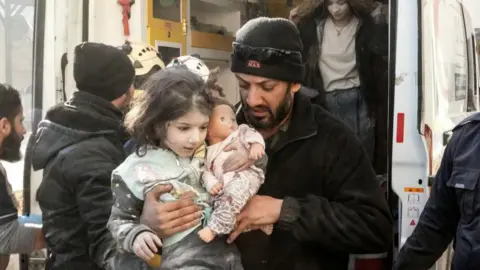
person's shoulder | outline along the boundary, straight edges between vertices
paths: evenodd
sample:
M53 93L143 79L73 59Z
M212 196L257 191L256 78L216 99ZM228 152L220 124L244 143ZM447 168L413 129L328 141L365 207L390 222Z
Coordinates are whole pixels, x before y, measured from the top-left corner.
M99 172L105 170L112 170L122 162L125 158L125 152L122 145L116 146L111 141L104 137L93 137L88 139L80 141L76 143L66 147L59 152L58 155L62 163L62 167L64 171L77 172L86 172L89 170L98 170Z
M467 117L457 124L453 130L454 131L460 130L463 129L480 129L480 113L478 112Z
M475 113L462 120L460 123L459 123L452 129L453 133L450 139L448 144L452 146L457 149L471 150L473 147L477 148L477 143L480 139L480 113Z
M122 164L113 170L112 175L113 181L120 181L125 183L129 190L133 192L136 197L143 200L143 194L144 186L153 183L167 181L173 181L181 179L186 176L186 170L182 167L175 154L168 150L156 148L157 149L148 149L140 155L134 152L135 153L130 154Z
M122 151L124 156L123 145L119 144L118 146L113 143L108 139L102 136L98 136L96 137L92 137L75 143L70 146L63 149L60 153L67 157L73 157L78 158L82 157L99 158L115 155Z
M144 152L139 155L135 152L129 155L123 163L116 169L115 168L115 173L124 174L129 172L133 170L145 170L149 171L154 172L158 180L164 180L168 178L176 178L182 175L183 171L182 167L176 155L172 152L168 150L157 148L153 149L148 149Z

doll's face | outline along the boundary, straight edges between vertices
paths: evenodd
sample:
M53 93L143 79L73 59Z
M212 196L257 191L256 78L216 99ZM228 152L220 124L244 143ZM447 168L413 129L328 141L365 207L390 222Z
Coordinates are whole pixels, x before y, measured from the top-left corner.
M330 14L333 18L335 20L342 20L350 16L351 11L347 0L331 0L327 1L327 7Z
M231 133L235 131L238 127L236 120L235 114L233 110L230 106L226 105L217 105L213 110L210 120L208 130L208 138L213 138L214 137L223 140L227 138Z

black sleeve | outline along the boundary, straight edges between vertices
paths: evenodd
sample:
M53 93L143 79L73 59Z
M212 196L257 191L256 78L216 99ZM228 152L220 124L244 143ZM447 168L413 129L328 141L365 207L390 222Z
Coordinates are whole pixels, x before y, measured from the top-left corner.
M456 201L456 194L454 189L448 187L447 183L451 176L452 170L453 153L456 147L460 135L454 133L445 151L441 164L434 181L430 196L421 215L418 223L414 231L399 252L393 269L398 270L417 270L430 268L442 254L452 240L456 230L460 216Z
M310 158L313 163L312 168L329 168L327 175L316 176L325 179L314 180L324 182L324 187L328 190L324 194L329 194L329 198L311 194L303 198L285 197L283 204L278 227L290 230L299 241L315 242L322 246L331 250L355 254L370 253L379 253L387 251L391 244L393 236L393 223L390 211L384 195L379 185L367 155L354 135L348 132L340 138L330 142L332 154L322 154L328 158ZM315 152L320 153L325 150L314 149Z
M79 213L87 225L87 233L89 245L89 254L99 267L108 269L110 260L115 255L116 249L111 233L107 228L107 223L109 219L113 202L111 187L111 173L117 167L107 153L114 155L114 153L105 151L100 151L93 153L86 151L80 151L69 156L64 161L62 167L64 173L65 179L71 179L75 186L75 194Z
M365 49L367 49L372 53L377 56L384 57L388 57L388 52L389 48L388 46L389 30L388 32L389 27L386 22L382 22L376 23L371 15L372 14L365 14L361 16L363 20L362 30L362 34L364 41L367 45Z
M368 49L375 55L381 57L388 57L388 25L386 24L372 24L373 29L370 37L368 43Z

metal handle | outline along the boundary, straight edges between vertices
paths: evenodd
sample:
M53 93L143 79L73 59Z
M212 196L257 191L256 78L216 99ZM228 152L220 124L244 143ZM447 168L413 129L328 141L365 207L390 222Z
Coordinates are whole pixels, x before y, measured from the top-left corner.
M187 33L187 19L182 19L182 32L185 37Z

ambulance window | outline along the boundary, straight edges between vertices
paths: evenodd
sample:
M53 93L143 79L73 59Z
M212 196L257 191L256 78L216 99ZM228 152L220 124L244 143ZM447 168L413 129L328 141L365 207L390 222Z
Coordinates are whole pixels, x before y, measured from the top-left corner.
M32 129L31 115L33 102L32 87L33 43L34 10L33 1L25 1L13 0L3 2L0 7L0 82L7 83L11 85L20 91L25 116L24 125L27 130L27 135L23 141L21 149L22 153L25 154L26 145ZM22 195L24 163L23 160L18 162L12 163L2 162L6 170L9 181L20 203L22 200L18 197Z
M180 22L181 14L181 2L183 2L184 1L176 0L148 0L153 2L153 17L157 19L176 22Z

